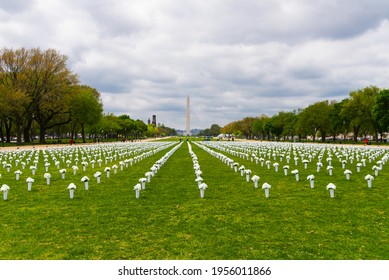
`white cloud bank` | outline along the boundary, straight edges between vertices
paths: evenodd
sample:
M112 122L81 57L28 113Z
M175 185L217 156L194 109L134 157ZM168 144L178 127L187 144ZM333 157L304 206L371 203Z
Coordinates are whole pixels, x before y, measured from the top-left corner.
M94 87L101 92L106 112L129 115L146 121L152 114L157 114L157 121L171 127L185 129L186 96L191 95L191 128L206 128L215 123L222 126L229 122L248 116L271 115L280 111L297 109L325 99L340 100L347 97L350 91L372 85L388 88L389 76L389 1L311 1L307 0L249 1L222 0L204 1L189 0L181 1L166 0L152 1L97 0L41 1L10 1L0 0L0 41L3 47L11 48L27 47L54 48L69 56L69 67L80 76L81 82Z

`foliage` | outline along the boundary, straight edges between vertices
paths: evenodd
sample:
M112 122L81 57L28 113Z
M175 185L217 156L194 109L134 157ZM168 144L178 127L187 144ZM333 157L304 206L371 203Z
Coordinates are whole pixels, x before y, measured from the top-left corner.
M253 133L257 138L262 137L262 139L265 138L265 127L269 119L266 115L264 115L257 118L253 121L252 126Z
M279 141L281 136L284 135L290 135L288 129L291 130L291 126L287 124L293 122L293 115L295 115L291 112L279 112L279 113L273 116L268 124L268 130L269 128L271 134L275 135L277 139L277 141Z
M44 144L45 138L46 130L61 124L70 122L70 117L64 122L57 122L57 116L65 115L69 115L69 98L72 93L71 86L78 84L78 77L69 70L66 64L67 60L66 56L62 55L55 50L51 49L44 51L37 49L31 49L26 74L26 91L31 98L32 103L29 105L30 113L34 115L33 119L39 124L40 142Z
M310 105L302 111L300 118L300 122L302 122L305 127L308 134L312 135L313 141L319 131L323 142L326 140L327 133L330 129L330 124L329 120L331 109L331 103L327 101L318 102Z
M96 90L87 86L80 86L77 76L67 66L67 56L61 54L52 48L44 51L38 48L28 49L23 48L14 50L5 48L0 51L0 84L1 122L6 124L7 141L10 141L11 126L13 126L17 136L17 143L21 145L23 137L25 142L31 142L30 134L35 123L40 143L45 143L46 131L68 124L72 121L71 130L73 135L80 126L85 142L84 126L91 126L99 120L102 110L100 95Z
M386 90L381 90L376 96L375 102L372 108L372 114L373 118L378 124L381 131L389 131L389 116L388 112L389 108L389 89L384 89Z
M349 125L353 131L354 140L356 143L360 129L363 128L367 130L372 127L373 123L372 110L375 98L380 89L374 86L370 86L360 90L350 92L350 97L345 103L341 113L342 116L349 121Z
M122 129L120 125L119 118L112 113L107 113L109 114L104 114L101 120L98 124L99 130L101 131L101 135L105 138L113 138L113 135L116 134Z
M135 123L133 119L129 118L131 117L127 115L120 115L118 118L120 128L118 132L124 135L124 138L127 139L129 134L136 129Z
M177 135L177 133L175 129L168 127L167 127L163 124L158 124L156 127L154 124L150 123L147 127L147 136L150 137L158 137L173 136Z
M85 126L92 126L101 119L103 111L103 106L101 100L100 93L95 89L88 86L82 85L84 86L75 86L75 91L70 98L70 114L73 128L72 135L74 135L77 126L81 126L81 132L84 144L86 142L85 135Z
M336 141L338 136L342 134L345 139L351 130L353 134L354 142L357 142L357 137L362 136L373 135L377 141L379 137L383 138L384 134L388 132L389 112L387 109L389 105L388 90L381 90L375 86L371 86L363 89L350 92L349 97L338 102L325 100L310 105L305 108L287 112L282 111L273 115L271 118L262 115L258 117L247 117L241 120L231 122L222 127L221 131L225 133L238 135L242 134L247 138L254 136L261 139L287 140L288 139L293 140L297 135L300 141L309 135L315 141L316 137L321 137L322 142L327 141L327 137L332 136L333 141Z
M244 118L244 119L227 124L225 127L221 129L221 132L227 134L244 135L246 138L251 139L254 135L253 129L252 129L254 121L256 120L256 118L250 117L249 117Z
M158 125L157 130L158 130L158 134L160 137L171 136L175 136L177 135L177 131L173 128L168 127L163 124L162 125Z
M221 127L217 124L212 124L210 128L204 129L201 133L200 131L199 136L217 136L221 134Z
M346 120L341 113L342 109L347 101L347 99L345 99L340 102L334 103L330 109L329 116L329 132L332 136L333 137L333 141L337 141L336 140L337 135L342 134L346 135L348 131L346 124Z

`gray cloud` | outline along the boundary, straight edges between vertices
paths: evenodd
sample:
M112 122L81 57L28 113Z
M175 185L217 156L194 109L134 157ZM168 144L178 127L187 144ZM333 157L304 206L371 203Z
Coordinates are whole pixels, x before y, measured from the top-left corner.
M5 0L0 0L0 11L3 11L7 13L19 13L28 10L31 6L33 4L32 1L26 0L15 0L11 1Z
M294 110L325 99L340 100L347 97L350 91L373 84L382 87L388 87L389 56L387 50L389 46L389 24L387 12L389 8L387 1L353 1L349 0L329 1L288 1L284 0L270 1L221 1L168 0L154 1L137 0L131 1L118 0L24 1L0 1L0 40L4 47L29 47L54 48L69 56L69 67L79 75L81 82L94 87L102 93L105 111L117 114L126 114L145 121L155 113L159 122L172 127L185 129L186 96L191 95L192 127L205 128L214 123L221 125L248 116L271 115L280 111Z

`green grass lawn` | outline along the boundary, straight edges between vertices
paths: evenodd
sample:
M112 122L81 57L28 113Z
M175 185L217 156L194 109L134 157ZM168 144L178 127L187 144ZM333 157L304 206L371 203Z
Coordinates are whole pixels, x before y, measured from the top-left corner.
M385 165L373 182L373 188L368 188L364 177L367 173L374 174L371 168L374 162L370 163L359 173L349 165L353 172L350 181L346 180L339 162L333 158L334 176L329 176L324 166L320 172L316 173L316 161L312 161L307 170L299 163L300 181L296 182L295 177L289 173L295 167L292 159L288 176L284 176L281 162L279 173L260 164L217 150L253 171L251 175L260 175L259 188L254 188L253 182L249 182L220 160L191 142L193 152L197 155L204 181L208 186L204 198L200 198L192 161L186 141L165 163L141 192L139 200L135 198L134 186L147 171L174 146L173 145L113 174L108 179L103 171L104 167L119 163L121 159L93 168L89 164L85 173L80 165L83 148L76 150L80 155L79 170L75 176L69 167L63 181L50 156L51 185L47 186L44 177L43 155L40 151L39 164L31 192L27 190L26 178L32 174L27 165L19 181L15 181L15 165L10 172L0 166L0 185L6 183L11 187L7 200L0 200L1 221L0 226L0 259L31 259L38 260L55 259L118 260L122 259L169 260L251 259L310 259L389 259L389 227L388 212L389 206L388 169ZM326 185L331 182L336 184L335 198L330 198ZM72 182L77 185L74 199L70 199L67 187ZM261 187L264 182L271 184L270 197L266 198ZM310 174L316 174L315 188L311 189L306 178ZM89 191L85 190L80 180L83 175L89 176ZM93 174L97 171L102 171L101 184L97 184Z

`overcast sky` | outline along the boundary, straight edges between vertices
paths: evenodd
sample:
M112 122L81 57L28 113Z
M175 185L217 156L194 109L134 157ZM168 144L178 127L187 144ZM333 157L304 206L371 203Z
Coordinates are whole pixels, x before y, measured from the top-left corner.
M191 97L191 128L206 128L215 123L221 126L247 116L272 115L278 112L298 109L322 100L341 100L347 97L350 91L373 85L383 88L389 88L389 1L385 0L271 0L94 0L0 0L0 43L2 48L52 48L69 57L68 65L71 70L79 75L80 82L95 88L101 93L106 113L125 114L147 121L153 114L157 114L157 122L178 129L185 129L186 119L186 95Z

